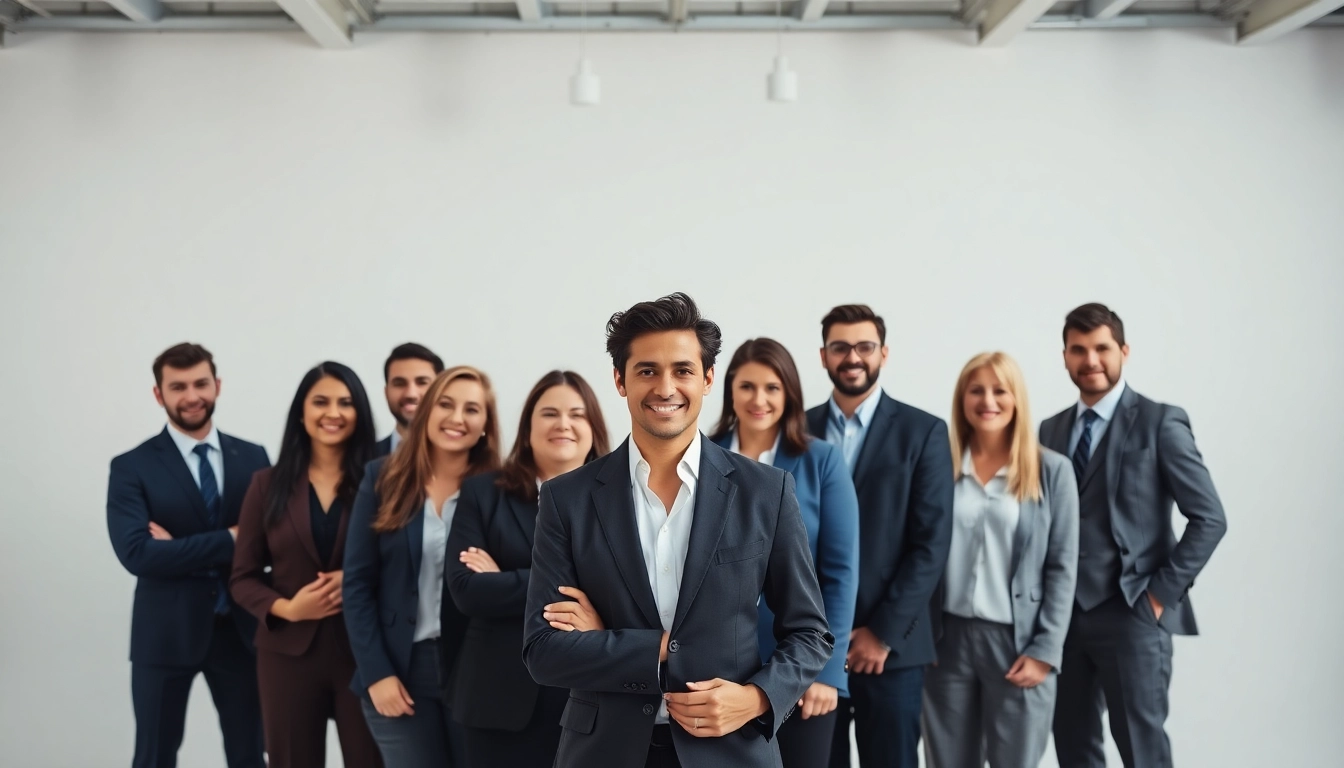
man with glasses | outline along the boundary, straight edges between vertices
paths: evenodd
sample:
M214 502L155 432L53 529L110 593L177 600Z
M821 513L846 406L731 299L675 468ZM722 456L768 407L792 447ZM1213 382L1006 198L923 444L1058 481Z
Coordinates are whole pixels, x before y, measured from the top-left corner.
M840 447L853 475L860 506L860 582L848 660L850 698L840 702L830 768L849 767L849 723L853 720L861 767L917 768L924 665L936 660L927 606L944 569L950 546L954 480L947 425L941 419L887 396L878 385L878 377L888 358L885 322L866 305L839 305L823 318L822 362L834 386L831 400L808 411L809 432Z

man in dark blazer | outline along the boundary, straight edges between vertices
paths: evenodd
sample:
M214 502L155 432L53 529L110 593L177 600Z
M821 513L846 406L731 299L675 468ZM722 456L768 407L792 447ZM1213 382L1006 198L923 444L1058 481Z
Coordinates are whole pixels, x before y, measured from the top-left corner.
M613 315L607 328L617 390L627 401L633 422L631 438L614 452L546 483L542 488L525 620L524 660L538 684L573 689L561 719L562 735L555 765L559 768L666 766L774 767L781 763L774 735L833 652L806 534L790 479L783 471L731 454L702 437L696 425L703 399L710 389L721 336L718 326L702 318L689 296L675 294ZM773 608L778 648L767 663L761 664L756 630L758 598ZM574 586L586 595L576 603L557 590Z
M870 768L917 768L924 666L936 660L929 611L930 599L942 576L950 548L954 483L948 428L943 420L885 395L877 379L888 358L885 322L866 305L841 305L823 317L822 362L835 388L829 401L808 411L809 432L840 447L852 472L859 503L860 529L859 587L848 659L850 699L840 701L830 768L846 768L850 765L849 726L852 717L861 767Z
M375 459L387 456L398 446L406 431L426 390L435 377L445 369L440 357L424 346L416 343L408 342L394 348L385 362L384 368L385 382L385 395L389 409L395 421L395 430L375 444Z
M106 520L113 549L123 566L137 578L131 631L132 695L136 721L134 768L172 768L183 737L188 696L196 674L204 674L219 716L229 768L264 768L263 747L254 653L255 619L231 602L226 585L234 549L239 510L253 473L270 465L263 447L218 432L211 421L220 385L210 353L198 344L179 344L164 352L154 363L156 401L166 410L169 424L161 433L111 462Z
M1172 766L1171 745L1165 731L1172 656L1171 634L1198 634L1187 593L1227 529L1223 508L1194 440L1185 410L1149 400L1128 387L1121 373L1129 352L1120 318L1103 304L1086 304L1067 315L1063 334L1065 365L1080 394L1079 403L1044 421L1039 429L1042 444L1071 458L1079 484L1080 522L1078 578L1073 616L1065 643L1054 722L1055 747L1061 768L1105 766L1101 712L1109 708L1111 731L1125 766ZM1173 501L1188 522L1178 542L1172 526Z

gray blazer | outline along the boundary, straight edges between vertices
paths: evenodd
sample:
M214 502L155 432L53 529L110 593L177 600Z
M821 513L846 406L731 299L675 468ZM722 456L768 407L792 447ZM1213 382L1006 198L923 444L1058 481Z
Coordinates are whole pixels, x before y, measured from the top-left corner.
M1130 606L1148 591L1165 606L1160 624L1175 634L1198 634L1192 607L1186 595L1226 531L1226 521L1222 504L1196 445L1188 417L1183 409L1148 399L1126 386L1104 439L1108 444L1104 463L1112 532L1121 555L1122 569L1119 587ZM1040 440L1046 447L1066 453L1077 409L1073 406L1041 423ZM1175 538L1171 514L1173 502L1188 522L1180 541ZM1085 487L1100 462L1093 461L1080 484Z
M1064 642L1072 615L1078 560L1079 514L1077 485L1071 462L1061 454L1043 447L1041 451L1041 499L1022 501L1012 552L1012 589L1015 643L1018 653L1048 663L1057 671L1061 668ZM932 601L935 638L941 639L944 586L941 582Z

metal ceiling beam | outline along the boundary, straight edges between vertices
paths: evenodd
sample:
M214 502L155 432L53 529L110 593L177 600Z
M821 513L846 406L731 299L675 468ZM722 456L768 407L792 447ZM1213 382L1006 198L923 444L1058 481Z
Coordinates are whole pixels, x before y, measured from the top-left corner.
M1344 6L1344 0L1261 0L1253 4L1238 26L1238 43L1247 44L1267 42L1311 23Z
M1090 18L1097 18L1104 19L1113 18L1132 5L1135 0L1085 0L1085 15Z
M667 20L675 24L680 24L685 22L689 16L689 5L688 0L668 0L666 16Z
M986 7L984 15L979 27L979 43L984 46L1003 46L1040 19L1054 5L1054 0L992 0Z
M339 0L277 0L278 5L305 31L323 48L350 48L353 42L350 23L346 15L346 10Z
M802 21L811 23L820 20L824 14L830 0L804 0L799 17Z
M18 4L31 11L41 17L50 18L51 14L45 9L41 7L33 0L13 0Z
M541 0L516 0L517 11L520 19L525 22L536 22L540 20L544 14Z
M163 5L157 0L105 0L109 5L132 21L143 23L155 22L163 18L164 12Z

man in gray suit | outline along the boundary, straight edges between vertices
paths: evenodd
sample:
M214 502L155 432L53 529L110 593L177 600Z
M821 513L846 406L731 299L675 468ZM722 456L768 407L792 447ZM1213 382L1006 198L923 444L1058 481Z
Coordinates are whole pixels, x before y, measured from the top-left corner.
M1105 766L1101 712L1109 709L1111 732L1126 767L1159 768L1172 765L1171 746L1164 727L1168 706L1173 634L1197 635L1194 613L1186 595L1226 531L1224 511L1194 439L1185 410L1153 401L1128 388L1121 373L1129 352L1120 318L1103 304L1085 304L1068 314L1064 328L1064 362L1081 395L1079 403L1041 423L1040 436L1043 445L1071 457L1079 483L1080 525L1078 578L1073 616L1064 648L1054 726L1056 749L1061 768ZM1173 533L1171 511L1173 501L1188 523L1179 542Z

